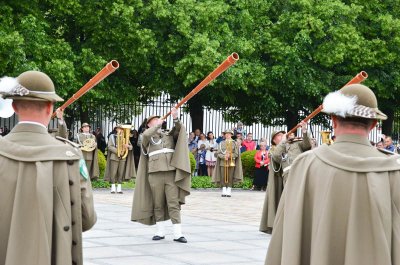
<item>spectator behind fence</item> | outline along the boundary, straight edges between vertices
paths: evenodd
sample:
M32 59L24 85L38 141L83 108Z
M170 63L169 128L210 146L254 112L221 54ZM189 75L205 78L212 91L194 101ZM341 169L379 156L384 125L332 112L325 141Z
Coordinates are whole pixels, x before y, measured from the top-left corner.
M207 176L207 168L205 158L206 154L206 150L208 147L208 142L204 133L200 133L199 139L197 143L197 155L196 159L198 166L198 175L201 176Z
M195 129L194 133L195 135L195 141L198 142L200 138L201 130L199 129Z
M390 136L386 136L384 141L384 145L385 149L392 152L397 153L396 147L394 146L392 138Z
M217 144L219 144L223 141L225 140L225 133L223 132L222 131L220 135L216 140Z
M249 132L246 137L246 139L242 142L242 146L244 146L246 150L246 151L255 150L256 148L256 143L257 142L253 141L253 136L251 132Z
M242 140L243 139L239 138L237 140L236 138L236 143L239 149L239 152L242 153L246 151L246 147L242 145Z
M261 142L260 145L260 150L255 153L254 159L256 163L255 164L255 176L253 182L252 190L266 190L268 179L268 175L269 171L268 168L269 164L269 160L268 151L266 150L267 144L266 142Z
M216 161L215 153L218 147L218 144L214 138L214 136L212 132L210 130L207 135L208 146L206 154L206 163L208 176L212 176L213 171L215 167Z
M376 144L376 148L380 149L384 149L384 143L382 141L378 141Z
M236 126L233 130L234 133L233 138L234 139L235 139L237 138L237 134L241 134L243 136L241 137L246 137L246 131L243 127L243 123L239 121Z

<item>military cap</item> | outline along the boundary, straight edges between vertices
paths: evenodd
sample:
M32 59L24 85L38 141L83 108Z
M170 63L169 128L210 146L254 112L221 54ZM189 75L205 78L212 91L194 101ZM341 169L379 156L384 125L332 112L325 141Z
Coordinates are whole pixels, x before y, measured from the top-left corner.
M86 122L82 124L81 127L82 128L86 126L90 128L92 127L87 123Z
M160 116L156 115L152 115L148 117L146 122L146 126L152 119L156 118L160 118Z
M271 144L274 145L276 144L273 142L274 138L277 134L281 133L285 134L286 132L282 130L280 131L273 131L271 135Z
M117 124L115 127L115 129L118 128L123 129L123 125L121 124Z
M17 100L45 101L49 101L53 102L60 101L64 100L56 94L54 85L52 80L45 73L38 71L26 71L18 76L17 78L3 77L0 81L0 94L3 94L3 98L7 98Z
M235 135L234 134L233 130L229 129L227 129L222 133L227 134L225 133L230 133L231 135Z
M323 112L343 117L343 118L354 117L370 119L382 120L386 120L387 116L383 112L379 110L376 97L372 90L366 86L359 84L353 84L344 87L340 90L329 94L325 97L323 104Z

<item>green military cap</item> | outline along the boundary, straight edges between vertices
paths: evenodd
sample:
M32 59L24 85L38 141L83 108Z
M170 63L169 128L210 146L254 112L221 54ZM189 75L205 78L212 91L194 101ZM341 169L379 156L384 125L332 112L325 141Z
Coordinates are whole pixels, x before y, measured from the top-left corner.
M89 124L85 122L85 123L82 124L81 127L82 128L86 126L89 127L91 127Z
M45 101L49 101L53 102L60 101L64 100L56 94L54 85L50 77L43 73L39 71L26 71L18 76L17 78L3 77L0 81L0 93L3 94L3 98L7 98L17 100Z
M282 130L280 131L273 131L271 135L271 144L274 145L276 144L273 142L274 138L277 134L281 133L285 134L286 132Z
M146 122L146 126L152 119L156 118L160 118L160 116L156 115L152 115L148 117Z
M229 129L227 129L222 133L227 134L225 133L230 133L231 135L235 135L234 134L233 130Z
M343 118L352 117L356 117L370 119L382 120L386 120L387 116L383 112L379 110L376 97L372 90L366 86L359 84L354 84L343 87L341 90L328 94L325 98L323 104L323 112L343 117Z

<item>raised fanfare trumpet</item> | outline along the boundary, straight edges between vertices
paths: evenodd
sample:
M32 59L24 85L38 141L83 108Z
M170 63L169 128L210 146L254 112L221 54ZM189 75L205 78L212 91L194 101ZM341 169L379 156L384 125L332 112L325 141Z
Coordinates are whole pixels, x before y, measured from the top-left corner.
M74 102L99 83L109 75L119 68L119 62L115 60L111 60L108 64L93 77L81 88L70 98L61 106L57 109L63 110ZM56 112L55 111L52 115L52 119L56 116Z
M345 86L353 84L359 84L363 82L364 80L368 78L368 74L364 71L362 71L359 73L348 82ZM303 118L303 122L307 122L314 117L323 110L323 106L322 104L317 108L304 119ZM293 128L289 131L287 133L288 136L291 133L295 133L298 128L301 127L300 123Z
M199 92L206 86L231 66L236 63L239 59L239 55L235 52L230 55L215 69L202 81L188 94L174 107L177 109L182 105L184 104ZM162 117L163 121L164 120L171 114L171 111Z
M117 144L117 154L118 158L123 159L124 159L127 157L129 150L129 149L125 146L129 144L130 136L130 131L132 127L131 125L121 125L122 131L118 132L117 135L116 146Z

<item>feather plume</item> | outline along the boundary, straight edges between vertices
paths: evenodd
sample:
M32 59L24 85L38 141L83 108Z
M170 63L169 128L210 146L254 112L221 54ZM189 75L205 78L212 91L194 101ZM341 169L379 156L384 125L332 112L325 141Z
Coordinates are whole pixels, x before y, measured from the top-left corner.
M0 97L0 117L3 118L7 118L11 117L14 113L14 111L12 105L13 100L11 99L4 99Z
M19 84L16 78L8 77L6 76L0 79L0 93L8 93L14 88L19 85Z
M352 110L353 110L356 104L357 98L356 96L347 96L343 94L339 91L335 91L335 92L330 93L324 98L323 105L323 111L326 113L334 114L342 117L345 118L348 113Z

